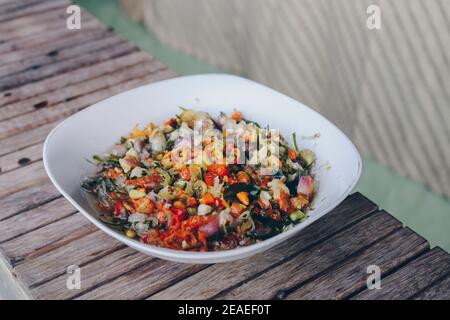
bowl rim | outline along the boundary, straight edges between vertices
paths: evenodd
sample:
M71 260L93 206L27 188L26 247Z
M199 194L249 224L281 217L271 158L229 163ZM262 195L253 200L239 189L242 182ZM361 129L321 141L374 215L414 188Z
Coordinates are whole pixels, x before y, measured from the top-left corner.
M122 92L97 102L74 114L66 118L53 128L47 136L43 146L43 161L45 170L51 181L58 191L80 212L92 223L98 228L114 238L137 250L159 257L170 260L188 263L205 263L206 260L229 261L239 259L257 253L274 246L291 237L315 221L327 214L342 202L351 192L355 187L361 177L362 169L362 159L358 150L351 140L333 123L318 112L289 96L257 82L238 76L228 74L214 73L209 74L200 74L176 77L147 84ZM336 201L320 211L317 215L311 217L296 225L291 229L280 233L274 236L257 243L246 246L220 251L195 252L170 249L142 243L136 240L128 238L104 224L82 207L61 187L54 176L50 165L47 151L51 142L53 136L64 126L78 117L83 113L93 109L100 103L105 103L119 95L126 94L130 94L145 87L158 85L164 83L181 81L199 77L208 78L232 78L235 80L248 82L252 85L260 86L264 90L280 95L307 108L320 118L328 125L333 127L341 134L355 154L357 159L357 170L353 180L348 186L346 190L338 197Z

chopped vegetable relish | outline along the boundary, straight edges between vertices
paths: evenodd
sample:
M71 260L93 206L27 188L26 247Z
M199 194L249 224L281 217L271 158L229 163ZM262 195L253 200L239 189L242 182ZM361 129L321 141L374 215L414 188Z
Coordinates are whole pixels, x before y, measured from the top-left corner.
M97 173L83 181L82 189L93 194L100 212L100 219L106 224L123 232L126 236L149 244L172 249L192 251L214 251L246 246L266 239L291 228L305 218L316 191L316 185L311 171L315 161L313 152L309 150L300 150L293 133L294 147L290 147L281 135L277 142L278 148L276 153L272 148L259 148L255 153L261 157L261 149L269 161L254 162L241 160L251 158L251 145L262 146L262 134L270 140L272 131L263 129L256 123L245 119L241 112L236 111L228 115L223 113L215 120L208 113L182 109L181 113L158 127L151 123L144 129L135 128L129 136L121 138L108 154L93 157L97 168ZM197 143L201 148L200 162L188 155L194 153L191 143L185 143L179 138L182 134L193 132L195 128L218 133L220 135L202 135ZM234 130L242 132L243 144L239 147L224 145L228 133ZM262 169L269 163L274 169L270 175ZM226 153L227 161L217 161Z

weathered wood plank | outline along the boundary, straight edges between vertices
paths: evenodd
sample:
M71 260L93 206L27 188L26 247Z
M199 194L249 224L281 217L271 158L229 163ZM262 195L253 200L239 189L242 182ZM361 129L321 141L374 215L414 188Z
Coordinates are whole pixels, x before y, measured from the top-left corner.
M214 297L220 299L275 299L280 291L287 291L315 276L336 264L344 261L356 252L365 248L401 227L401 223L385 212L379 212L374 215L341 232L329 239L300 253L292 258L260 275L255 278L248 281L241 285L226 291Z
M106 39L111 37L118 38L115 34L110 31L96 28L89 31L84 30L78 33L74 33L58 40L52 43L47 43L39 47L34 47L33 49L20 52L12 52L8 54L2 55L2 64L0 67L0 76L4 76L16 73L25 70L29 70L33 66L43 66L47 64L54 63L85 53L89 55L90 50L95 50L95 47L103 47L102 43Z
M37 35L29 35L10 41L2 43L0 47L0 54L20 54L32 50L30 49L40 45L44 42L50 42L73 34L73 30L70 30L66 28L55 28L44 33ZM101 25L95 20L90 18L88 19L82 17L81 22L83 27L83 31L87 31L97 29L102 29Z
M90 54L84 54L68 60L64 60L58 63L46 65L40 68L0 78L0 91L5 91L24 84L37 81L65 72L88 65L94 64L98 62L117 57L136 51L136 48L132 45L118 38L112 38L106 47L103 47L97 51Z
M2 23L25 16L34 16L42 12L56 10L65 12L66 7L71 3L66 0L53 0L51 1L45 1L35 2L29 1L32 5L28 2L24 8L23 6L20 10L14 9L16 10L9 10L9 12L4 10L0 10L1 14L0 15L0 23Z
M378 299L389 300L408 299L437 280L440 279L450 272L450 255L438 247L412 261L400 269L386 277L382 278L381 283L381 289L371 290L366 289L352 298L356 299L373 300Z
M80 56L85 55L86 57L84 61L85 64L91 64L90 61L95 58L95 55L109 49L110 47L123 46L130 49L134 47L113 33L106 31L99 31L98 33L94 32L94 37L103 37L102 41L94 41L85 43L74 48L72 50L68 49L63 50L62 54L54 57L45 56L32 59L28 59L22 62L7 64L0 69L0 79L5 83L14 76L16 77L23 76L22 73L32 73L37 74L34 76L45 76L47 67L54 66L59 66L59 68L63 68L73 60L79 59ZM85 60L87 58L92 58L89 60Z
M4 174L0 175L0 198L7 196L24 189L41 183L45 183L48 179L42 161L38 161L22 168L11 171Z
M142 299L156 292L173 284L186 277L207 267L206 265L192 264L185 264L166 261L159 259L155 259L140 267L133 269L113 280L91 290L84 294L80 295L77 299L115 299L119 300Z
M377 265L381 270L382 276L388 273L414 257L428 250L429 246L427 241L409 229L405 228L376 243L356 256L347 260L332 270L330 270L318 278L302 286L287 296L287 299L345 299L365 288L368 275L367 268L370 265Z
M29 58L24 60L6 64L0 67L0 78L18 74L24 72L28 72L39 69L51 64L57 64L70 59L84 54L86 55L90 55L95 52L109 47L110 46L114 46L125 41L112 32L104 30L95 30L90 32L83 37L74 37L74 46L67 48L61 48L57 55L52 56L47 54Z
M440 280L431 286L427 288L420 293L416 296L415 295L414 299L419 300L450 300L450 275L449 275L443 279Z
M150 263L156 259L127 247L116 251L101 258L82 266L78 261L70 257L68 261L75 261L81 268L82 281L80 290L67 290L66 284L67 274L63 274L39 286L35 287L32 291L33 296L37 298L54 299L62 300L68 299L72 299L88 292L92 289L110 281L134 269ZM73 241L73 245L80 246Z
M0 106L2 106L23 101L39 95L45 95L52 91L64 90L65 87L71 86L82 83L87 80L101 76L132 65L137 61L143 61L143 56L148 60L153 59L145 53L139 51L105 61L101 61L89 66L78 68L60 75L56 75L40 81L15 88L3 93L0 97Z
M4 243L0 244L0 249L3 253L3 256L8 259L11 265L15 266L27 259L52 251L73 241L95 231L97 228L79 213L57 221L13 239Z
M139 60L134 64L122 69L115 70L110 73L78 83L56 91L34 97L30 99L7 105L0 109L0 121L6 120L23 114L41 109L85 95L103 89L116 85L122 82L136 78L140 78L164 68L159 62L149 60L147 56L145 59Z
M87 283L84 282L89 276L100 279L98 275L94 273L90 273L85 264L90 262L95 263L99 262L104 269L107 265L103 263L103 258L116 251L125 248L125 245L116 240L100 230L96 230L95 232L88 234L65 245L43 254L26 260L15 268L17 273L21 275L21 280L29 287L34 287L39 284L43 284L51 280L61 276L65 279L67 276L66 271L68 266L72 265L76 265L83 268L82 275L83 288ZM63 288L55 288L60 294L71 294L63 291L67 290L64 280ZM136 251L126 247L127 254L136 253ZM128 270L122 268L124 274ZM78 294L75 290L72 294Z
M25 166L42 159L42 144L38 144L20 150L16 152L9 154L5 156L0 156L0 174L3 174L9 171Z
M3 138L14 135L17 133L32 129L50 122L56 121L64 118L86 107L111 96L119 93L159 79L172 77L172 73L166 69L161 69L161 70L142 77L129 80L110 87L99 90L87 95L82 96L76 99L49 107L45 109L45 112L34 111L11 119L0 122L0 139Z
M45 138L48 134L61 120L58 120L33 129L27 130L10 137L4 139L0 139L0 155L3 156L33 145L43 142Z
M14 14L14 12L22 10L26 8L27 7L35 6L40 4L44 1L49 1L47 0L26 0L28 1L22 0L2 0L1 4L0 5L1 13L6 16L9 15Z
M69 3L65 0L54 0L42 2L38 5L28 6L19 10L15 10L14 12L5 12L5 10L0 10L0 22L3 27L3 30L8 31L25 26L29 24L41 24L45 22L58 15L62 17L66 14L66 9Z
M5 43L11 42L21 38L33 35L38 35L46 32L47 29L52 28L66 28L66 14L63 12L57 13L49 12L42 14L40 18L36 17L35 23L22 24L18 27L14 28L13 26L4 26L9 29L6 33L2 33L1 41ZM16 22L14 21L7 22L12 24Z
M38 206L62 196L60 194L48 179L46 181L40 184L25 189L19 192L12 193L6 197L0 198L0 221L1 221L14 215L24 211L30 210Z
M48 224L69 216L75 213L76 209L64 198L59 198L52 201L48 202L31 210L23 212L1 221L0 226L0 243L2 243L16 237L37 229Z
M325 218L318 220L303 231L299 235L276 247L266 252L247 259L240 260L230 263L213 265L207 269L196 274L166 289L149 298L151 299L205 299L213 297L226 288L235 285L264 270L270 268L274 265L281 262L285 259L312 245L320 242L351 224L356 222L366 217L372 213L377 209L376 205L358 193L351 195L342 203L328 214Z

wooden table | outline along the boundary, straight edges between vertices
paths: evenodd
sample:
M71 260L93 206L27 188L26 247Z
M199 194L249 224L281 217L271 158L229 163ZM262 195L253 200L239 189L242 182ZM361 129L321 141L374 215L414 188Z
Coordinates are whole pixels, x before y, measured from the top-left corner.
M94 227L57 192L45 174L42 161L42 143L49 131L64 118L102 99L137 86L175 76L164 65L103 26L83 10L81 30L67 30L66 25L66 0L37 1L33 0L0 0L0 7L0 230L0 243L3 285L10 295L16 289L21 297L41 299L222 299L243 298L328 299L415 298L419 299L450 298L450 256L439 248L430 249L426 241L359 193L351 195L335 210L286 243L249 259L214 265L192 265L169 262L141 254L121 244ZM378 265L382 273L381 290L369 290L366 285L368 265ZM81 267L81 290L68 290L66 284L70 264Z

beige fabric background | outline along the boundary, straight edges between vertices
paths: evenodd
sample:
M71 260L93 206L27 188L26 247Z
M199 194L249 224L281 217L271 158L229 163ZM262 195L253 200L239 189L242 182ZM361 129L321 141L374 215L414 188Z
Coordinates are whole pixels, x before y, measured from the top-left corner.
M450 0L225 0L120 0L128 12L137 20L143 20L154 34L164 43L227 70L269 85L307 104L326 116L348 134L362 152L393 168L400 173L427 184L434 190L450 198ZM381 9L382 30L369 30L366 26L366 9L371 4L377 4Z

